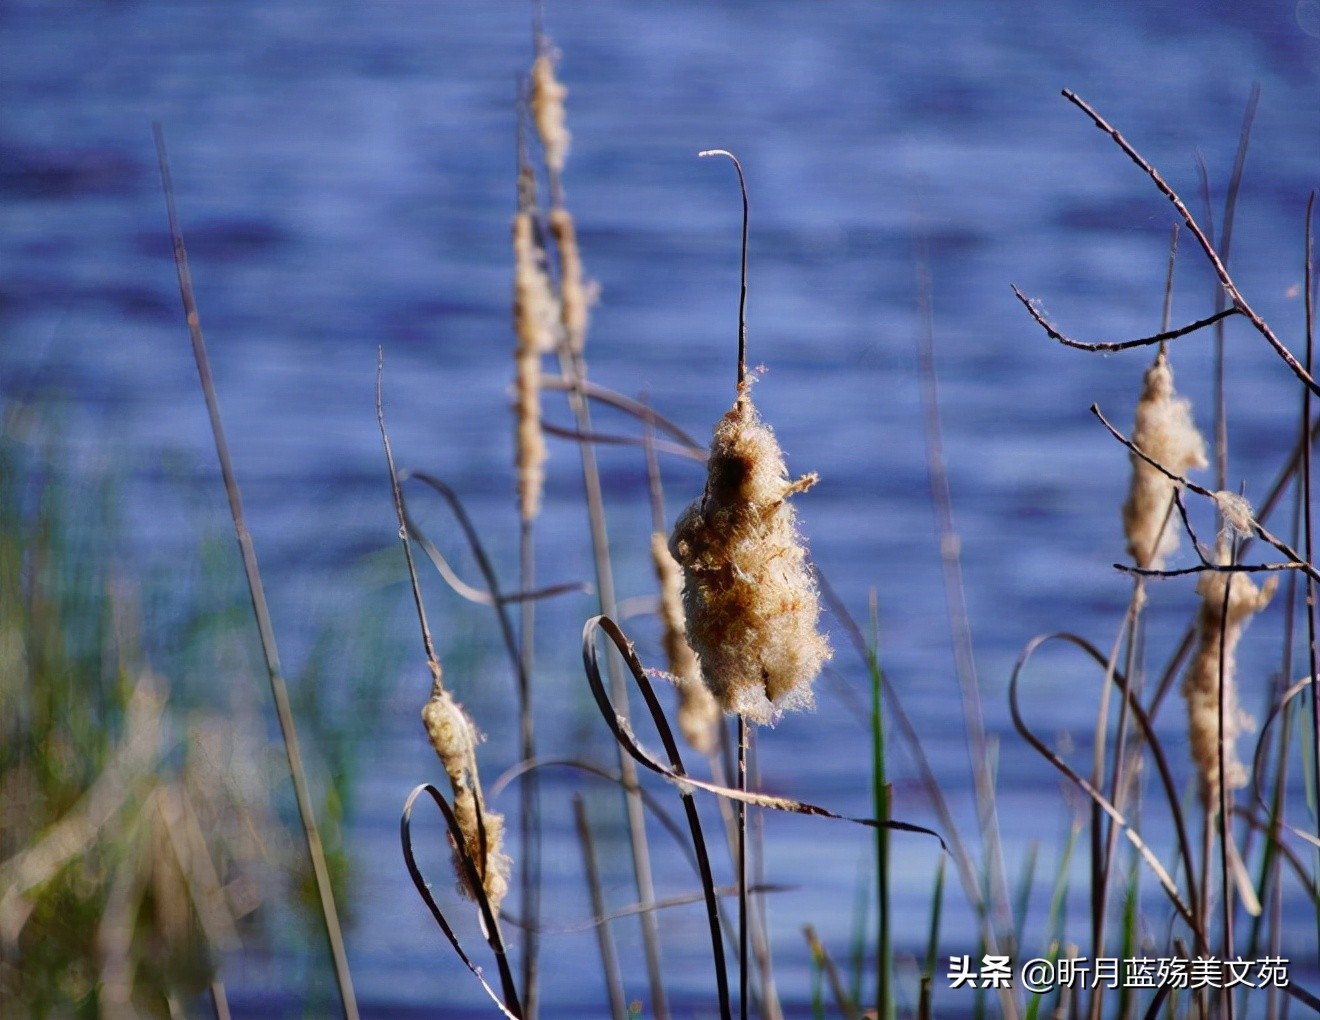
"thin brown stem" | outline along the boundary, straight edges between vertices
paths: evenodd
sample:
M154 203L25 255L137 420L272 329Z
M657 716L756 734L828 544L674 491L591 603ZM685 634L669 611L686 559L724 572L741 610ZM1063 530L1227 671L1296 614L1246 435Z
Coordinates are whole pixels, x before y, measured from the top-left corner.
M244 520L241 495L225 438L209 360L200 323L183 235L179 224L163 130L159 123L153 125L158 161L182 303L223 480L243 564L294 790L335 972L342 1010L346 1020L357 1020L357 1005L325 854L298 743L297 733L254 546Z
M1320 660L1317 647L1316 602L1317 595L1313 577L1308 575L1305 604L1307 626L1309 675L1312 679L1311 696L1312 754L1312 790L1320 792L1320 696L1315 679ZM1314 304L1315 296L1313 230L1316 192L1312 191L1308 199L1304 234L1305 352L1308 370L1313 366L1315 325ZM1307 427L1302 437L1302 522L1304 546L1308 563L1314 563L1314 533L1312 507L1311 440L1314 432ZM1309 425L1312 414L1310 394L1308 389L1304 409L1304 420ZM1320 837L1320 812L1316 812L1317 837ZM1320 928L1320 914L1316 922Z
M740 161L730 152L723 149L712 149L699 152L698 157L722 156L727 158L733 163L739 179L742 203L741 274L741 280L738 322L738 353L736 391L740 396L745 389L746 361L746 343L747 329L746 322L747 282L749 202L745 180Z
M947 617L967 739L978 820L978 829L985 852L989 883L986 921L1007 938L1013 929L1007 879L1005 872L995 791L977 669L951 488L944 457L937 370L935 363L935 333L929 260L922 250L917 264L917 288L921 326L917 341L917 357L930 494L941 563ZM1017 1001L1000 989L1000 1003L1007 1017L1017 1013Z
M1012 286L1013 292L1039 326L1053 339L1065 346L1086 351L1112 353L1139 347L1161 344L1190 334L1214 324L1234 315L1241 314L1237 308L1226 309L1177 329L1165 330L1151 336L1122 341L1100 341L1090 342L1078 340L1063 334L1044 317L1036 307L1037 301L1028 297L1018 287Z
M747 854L747 821L746 804L739 800L736 807L738 840L737 847L739 934L739 1008L741 1020L747 1020L749 1007L748 997L749 983L749 972L747 891L748 879ZM739 791L744 792L748 789L747 776L748 726L745 717L739 714L737 718L737 781Z
M583 797L574 793L573 804L575 823L582 855L601 963L601 967L610 1004L610 1014L613 1020L626 1020L628 1014L621 972L607 912L595 847Z

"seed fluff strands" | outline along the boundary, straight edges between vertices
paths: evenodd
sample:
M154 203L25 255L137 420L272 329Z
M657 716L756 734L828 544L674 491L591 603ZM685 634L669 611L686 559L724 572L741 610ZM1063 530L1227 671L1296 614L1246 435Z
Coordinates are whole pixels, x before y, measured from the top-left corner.
M560 178L563 172L571 138L566 126L565 99L568 91L556 77L552 52L547 42L532 67L529 105L550 174L552 208L548 215L548 226L557 244L560 272L560 289L559 306L564 338L570 352L575 355L582 355L589 322L589 311L597 296L597 287L585 278L574 218L564 205Z
M572 136L566 127L565 100L568 90L555 76L554 59L547 45L535 59L532 70L530 105L537 132L542 144L546 166L557 176L563 172Z
M547 452L541 425L541 356L543 351L552 350L556 343L555 321L559 313L546 274L544 255L536 241L533 218L530 212L519 211L514 217L513 242L515 260L514 319L516 340L515 361L516 460L520 513L523 520L532 520L539 512Z
M685 572L684 600L689 644L699 656L703 678L722 708L761 724L773 722L783 711L812 707L812 682L832 653L828 640L818 630L820 607L816 583L806 562L806 549L797 530L795 510L786 498L811 487L819 478L814 472L791 482L781 450L771 428L762 422L744 386L734 404L715 427L708 458L708 476L703 495L682 513L671 537L670 550Z
M502 850L504 816L486 809L477 773L475 748L480 738L468 715L445 689L437 687L422 711L422 717L431 743L448 775L453 793L453 810L463 834L464 851L474 863L494 915L498 915L500 905L507 891L511 867L511 860ZM475 898L464 877L464 869L455 862L459 878L459 890L469 898Z
M576 235L575 221L567 209L561 207L552 208L548 215L549 226L558 246L560 269L560 298L563 331L569 351L576 355L582 354L589 322L589 311L599 295L596 282L585 280L581 256Z
M1220 774L1219 749L1220 680L1222 675L1223 688L1224 780L1227 790L1243 788L1247 780L1246 769L1237 755L1236 742L1241 731L1254 729L1254 720L1240 708L1236 680L1236 648L1248 620L1267 606L1277 586L1277 577L1272 576L1259 588L1246 574L1210 571L1202 574L1196 589L1202 600L1197 619L1198 642L1195 655L1182 681L1182 693L1187 702L1190 752L1199 774L1202 800L1209 812L1218 811ZM1226 565L1230 560L1227 542L1219 541L1218 561ZM1229 598L1225 618L1225 597Z
M1191 468L1207 468L1205 441L1192 421L1190 401L1176 395L1172 370L1162 349L1145 375L1142 394L1138 403L1132 441L1146 454L1176 474L1185 475ZM1129 553L1139 567L1159 569L1179 545L1179 524L1177 515L1170 513L1176 483L1133 453L1131 487L1122 511Z
M717 726L720 716L720 709L713 695L702 682L700 664L687 640L682 598L683 572L668 548L666 536L658 531L652 534L651 548L654 566L660 585L660 616L663 629L663 643L669 672L677 685L679 697L678 720L680 730L688 744L700 753L707 754L714 749L718 735Z

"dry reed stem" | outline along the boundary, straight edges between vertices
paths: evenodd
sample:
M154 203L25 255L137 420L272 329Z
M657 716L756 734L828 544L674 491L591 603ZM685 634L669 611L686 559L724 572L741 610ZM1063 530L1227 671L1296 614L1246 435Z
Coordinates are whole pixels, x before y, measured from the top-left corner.
M1219 749L1221 700L1224 707L1223 728L1223 781L1229 790L1242 788L1247 782L1246 769L1237 755L1236 742L1241 731L1254 729L1254 721L1239 705L1236 678L1236 646L1249 619L1267 606L1277 586L1277 577L1270 577L1259 587L1247 576L1211 570L1201 576L1196 589L1202 600L1197 619L1198 642L1195 656L1183 679L1182 692L1187 701L1190 751L1200 777L1201 797L1208 813L1217 813L1221 778ZM1228 546L1221 541L1217 557L1222 564L1229 561Z
M702 682L700 664L686 637L686 626L682 600L683 584L682 569L669 551L666 535L658 531L653 533L651 541L652 558L660 587L660 616L663 629L662 642L670 675L674 678L679 694L678 720L679 728L688 744L702 754L710 754L717 744L720 709L713 695Z
M761 421L745 389L716 426L710 447L707 482L702 496L685 510L675 526L669 548L685 572L684 603L689 643L700 658L703 678L723 709L761 724L772 723L785 710L806 709L813 705L812 682L833 652L826 637L818 631L820 593L806 561L806 549L796 527L796 514L786 497L809 488L818 480L814 472L790 482L782 452L772 430Z
M1208 466L1205 442L1192 420L1190 401L1175 394L1173 373L1165 352L1161 350L1144 376L1143 389L1137 408L1132 440L1141 450L1176 474L1182 475L1192 468L1204 469ZM1132 475L1129 494L1122 510L1128 551L1140 568L1160 569L1178 547L1179 533L1176 519L1170 512L1177 483L1136 455L1131 455Z
M539 513L547 451L541 426L540 382L542 353L555 348L557 341L555 322L559 312L546 274L544 253L536 242L533 218L529 212L519 212L514 216L513 241L515 264L514 304L513 310L516 340L515 359L516 464L520 514L524 521L533 520Z
M472 860L478 874L482 876L484 890L493 914L497 914L507 890L512 862L502 851L504 817L486 809L477 772L475 748L480 739L475 727L465 711L446 690L436 689L421 713L431 743L448 775L453 794L453 810L464 838L463 852ZM474 891L467 886L462 866L456 861L455 869L459 877L459 890L470 899L477 900Z

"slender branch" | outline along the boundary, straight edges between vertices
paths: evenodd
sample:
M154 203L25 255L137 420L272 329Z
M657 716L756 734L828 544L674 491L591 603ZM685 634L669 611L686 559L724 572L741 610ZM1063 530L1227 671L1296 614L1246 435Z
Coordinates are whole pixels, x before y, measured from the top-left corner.
M1270 345L1298 379L1314 393L1320 396L1320 386L1278 338L1270 327L1242 296L1231 277L1214 244L1199 225L1177 193L1167 184L1157 170L1139 154L1121 134L1071 90L1064 89L1062 95L1089 116L1097 128L1109 135L1128 157L1147 174L1158 189L1173 205L1202 249L1234 307L1251 322L1253 326Z
M1226 309L1177 329L1164 331L1151 336L1125 341L1105 341L1089 342L1077 340L1062 333L1055 327L1038 311L1036 299L1028 298L1017 286L1011 286L1014 294L1036 322L1051 338L1067 347L1094 352L1116 352L1134 348L1159 344L1193 333L1234 315L1243 314L1235 307Z
M1253 573L1293 570L1305 570L1305 564L1298 562L1273 564L1221 564L1203 563L1192 567L1173 569L1163 569L1141 568L1121 563L1113 563L1114 568L1124 573L1142 577L1171 578L1211 572L1228 574Z
M612 445L645 446L648 440L638 437L585 431L555 425L543 419L540 424L542 431L549 435L572 440L581 443L593 443L599 445ZM660 440L652 440L653 445L656 450L704 463L707 459L704 449Z
M1169 470L1148 455L1116 429L1101 412L1097 404L1092 404L1090 409L1112 435L1137 456L1176 483L1211 500L1218 502L1218 497L1216 493ZM1281 553L1289 562L1283 566L1300 570L1313 580L1320 581L1320 572L1286 543L1271 533L1253 516L1250 521L1251 532ZM1126 568L1133 571L1137 568Z
M666 432L680 443L692 449L704 452L706 447L698 442L679 426L647 405L609 388L585 378L571 381L560 375L542 375L541 389L565 392L577 392L591 400L614 407L661 431Z

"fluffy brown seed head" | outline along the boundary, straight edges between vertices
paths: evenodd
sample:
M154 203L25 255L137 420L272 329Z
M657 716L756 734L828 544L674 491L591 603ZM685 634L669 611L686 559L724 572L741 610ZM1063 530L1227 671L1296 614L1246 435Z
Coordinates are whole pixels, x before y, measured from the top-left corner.
M666 537L661 531L652 534L651 550L656 573L660 586L660 614L663 631L662 641L669 671L677 686L679 694L678 721L680 730L688 744L700 753L707 754L713 750L717 740L720 709L713 696L702 681L699 662L687 640L682 598L683 582L682 570L669 551Z
M1236 742L1241 731L1254 729L1253 719L1239 707L1236 679L1236 646L1249 619L1267 606L1277 586L1277 577L1271 576L1260 588L1245 574L1209 572L1203 574L1196 588L1202 600L1197 619L1198 642L1195 655L1182 681L1182 692L1187 702L1190 751L1199 775L1202 800L1211 813L1218 808L1220 778L1219 757L1220 682L1222 673L1224 713L1223 719L1224 743L1223 781L1229 790L1245 787L1248 774L1237 753ZM1221 564L1229 561L1226 548L1221 544L1219 556ZM1225 596L1228 600L1225 618Z
M1193 468L1203 469L1207 466L1205 442L1192 420L1189 400L1176 395L1172 370L1162 349L1145 375L1143 389L1137 408L1132 440L1137 447L1172 472L1183 475ZM1170 513L1175 483L1139 457L1132 455L1132 480L1123 515L1128 551L1138 566L1158 569L1177 548L1180 525L1176 511Z
M515 261L514 303L515 347L515 374L516 460L520 513L524 520L534 519L539 512L547 452L541 425L541 353L555 347L559 308L553 297L545 267L544 254L536 243L532 214L520 212L514 216L513 241Z
M566 127L565 103L567 89L555 76L554 61L550 53L544 52L536 58L532 68L530 104L535 125L543 147L546 166L557 175L563 171L572 136Z
M807 708L813 704L811 684L832 653L828 640L819 631L819 597L788 497L816 483L814 473L790 482L782 453L771 429L762 422L745 391L715 427L708 459L708 477L702 497L687 508L676 523L669 548L685 572L684 601L688 641L700 659L703 678L722 707L760 724L774 721L784 710Z
M557 242L561 270L560 287L563 333L569 350L580 355L584 349L590 309L596 298L597 290L595 283L585 280L581 255L576 236L574 218L565 208L554 208L548 214L549 227Z
M511 866L510 858L502 852L504 816L486 810L479 783L475 754L478 737L475 727L466 713L447 691L438 689L424 707L421 714L431 743L449 778L453 797L453 809L463 837L463 853L474 862L493 913L498 913L500 904L507 892ZM476 898L457 859L458 849L455 845L455 864L459 891L469 898Z

